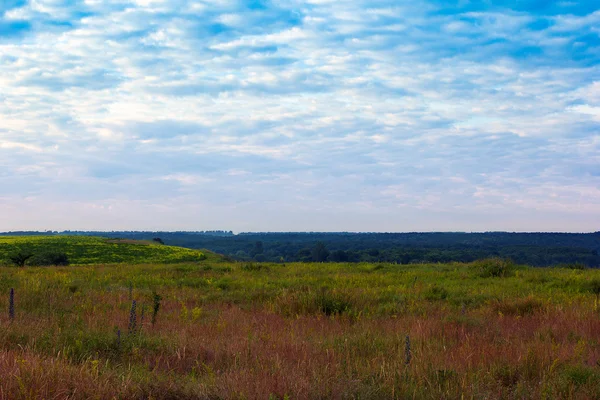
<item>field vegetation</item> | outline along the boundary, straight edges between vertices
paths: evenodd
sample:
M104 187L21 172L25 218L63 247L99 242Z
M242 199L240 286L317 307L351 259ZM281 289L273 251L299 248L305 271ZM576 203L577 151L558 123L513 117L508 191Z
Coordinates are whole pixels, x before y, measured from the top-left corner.
M206 258L205 252L185 248L170 246L165 246L156 241L148 240L110 239L99 237L75 236L41 236L0 236L0 265L15 265L19 266L32 265L78 265L124 263L175 263L200 261Z
M0 267L0 397L22 399L343 399L565 398L600 399L600 271L580 269L538 269L514 265L507 260L489 259L467 264L395 264L303 263L281 264L229 262L210 253L207 260L174 264L157 263L37 267Z

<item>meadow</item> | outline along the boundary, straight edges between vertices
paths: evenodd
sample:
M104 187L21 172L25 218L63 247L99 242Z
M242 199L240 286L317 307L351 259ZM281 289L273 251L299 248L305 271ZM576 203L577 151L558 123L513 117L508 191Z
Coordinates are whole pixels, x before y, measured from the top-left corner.
M42 235L38 236L0 236L0 265L11 265L10 257L18 252L32 256L26 263L36 266L36 261L42 261L46 255L65 254L69 265L80 265L118 263L172 263L196 261L202 261L206 255L201 251L171 246L165 246L153 241L109 239L100 237L80 236L47 236Z
M105 264L58 267L0 267L0 398L27 399L425 399L600 398L600 271L587 269L535 269L496 259L464 264L378 264L302 263L280 264L231 262L207 251L205 260L185 263Z

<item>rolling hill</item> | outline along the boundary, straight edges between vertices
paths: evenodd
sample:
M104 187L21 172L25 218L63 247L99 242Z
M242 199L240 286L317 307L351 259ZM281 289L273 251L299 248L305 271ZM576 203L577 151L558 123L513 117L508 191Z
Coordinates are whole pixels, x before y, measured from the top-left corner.
M25 265L52 265L61 263L52 260L68 260L68 264L76 265L127 263L133 264L152 263L170 263L203 261L207 258L207 252L203 251L163 245L152 241L142 241L127 239L111 239L99 237L77 236L5 236L0 238L0 265L7 265L14 264L11 260L11 256L20 254L29 257Z

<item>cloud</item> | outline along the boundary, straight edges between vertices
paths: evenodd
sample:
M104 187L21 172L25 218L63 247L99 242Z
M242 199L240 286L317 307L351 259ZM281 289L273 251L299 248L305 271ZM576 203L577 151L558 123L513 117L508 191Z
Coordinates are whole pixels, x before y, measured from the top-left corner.
M14 229L106 229L363 230L598 230L591 222L600 217L598 198L600 154L600 30L600 7L590 2L501 1L495 2L434 1L406 3L391 1L192 1L126 0L104 1L39 0L3 2L0 9L0 155L2 195L0 201ZM143 218L148 213L159 213L153 221ZM27 207L17 207L27 197Z

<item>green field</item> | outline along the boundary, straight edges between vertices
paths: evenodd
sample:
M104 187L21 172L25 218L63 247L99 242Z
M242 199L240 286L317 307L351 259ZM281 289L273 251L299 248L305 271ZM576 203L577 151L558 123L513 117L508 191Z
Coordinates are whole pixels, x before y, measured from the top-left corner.
M469 264L438 264L420 265L319 263L255 264L228 262L211 253L207 260L174 264L159 262L144 264L82 265L63 267L0 267L0 392L16 399L349 399L523 399L600 399L600 270L559 269L535 269L493 259ZM9 315L11 287L14 291L14 316ZM107 246L107 242L89 240L97 246Z
M200 261L206 257L205 252L178 247L166 246L150 241L142 241L109 239L97 237L77 236L0 236L0 265L11 265L10 256L19 252L26 253L33 256L26 263L34 265L41 256L48 254L66 254L70 265L126 263L134 264L145 263L172 263Z

